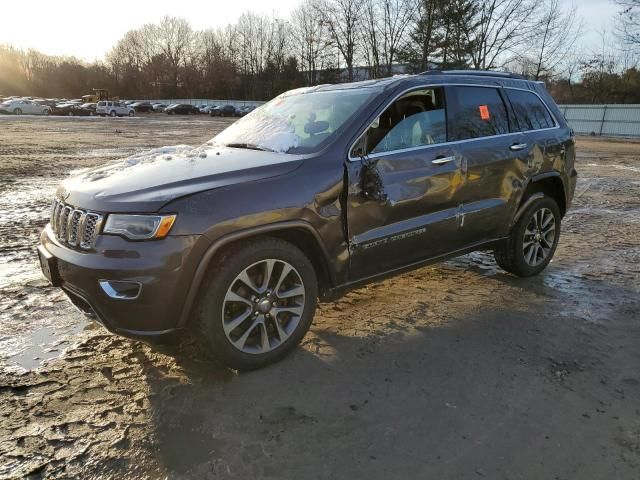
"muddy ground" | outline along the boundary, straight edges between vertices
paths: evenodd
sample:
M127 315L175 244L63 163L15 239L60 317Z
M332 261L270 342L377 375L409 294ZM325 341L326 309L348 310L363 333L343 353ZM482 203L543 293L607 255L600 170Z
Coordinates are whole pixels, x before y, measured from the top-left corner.
M0 478L135 478L416 479L639 479L640 470L640 143L579 138L579 183L573 207L564 220L562 238L554 261L540 277L519 280L498 270L489 254L477 253L357 290L336 303L322 305L302 347L281 363L259 371L241 374L115 336L89 323L39 277L33 251L56 183L72 170L101 163L145 147L205 141L224 125L224 121L205 118L173 119L158 116L135 119L60 119L0 118L0 446Z

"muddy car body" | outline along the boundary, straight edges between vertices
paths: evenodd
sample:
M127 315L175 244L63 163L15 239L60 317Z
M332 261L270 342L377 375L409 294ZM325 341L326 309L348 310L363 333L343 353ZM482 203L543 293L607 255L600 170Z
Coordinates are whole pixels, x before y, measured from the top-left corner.
M204 350L235 368L255 368L281 358L299 342L312 320L317 298L329 300L370 281L476 250L494 250L500 266L520 276L535 275L549 263L558 241L561 219L571 202L576 183L574 137L543 85L510 75L475 72L430 72L419 75L297 90L283 95L248 115L199 149L180 148L153 152L69 179L57 191L50 224L43 230L39 252L45 275L62 287L76 305L93 314L111 331L131 337L154 338L194 328ZM282 108L287 116L277 117L283 126L256 134L256 125L268 124Z

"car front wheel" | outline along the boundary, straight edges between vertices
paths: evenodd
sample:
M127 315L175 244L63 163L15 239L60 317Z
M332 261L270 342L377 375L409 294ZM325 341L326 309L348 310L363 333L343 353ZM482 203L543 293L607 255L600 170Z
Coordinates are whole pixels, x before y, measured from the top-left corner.
M316 308L318 292L317 280L313 266L305 254L292 244L276 238L264 237L238 247L229 249L219 256L211 267L203 285L195 316L195 338L204 354L217 360L231 368L247 370L263 367L282 358L298 345L310 327Z
M17 115L22 115L23 112L22 111L20 108L16 108L14 111L14 114Z
M561 220L561 215L556 201L550 197L545 197L534 200L520 217L514 226L509 237L494 253L496 261L500 267L513 274L522 277L532 276L541 272L550 262L556 250L560 234Z

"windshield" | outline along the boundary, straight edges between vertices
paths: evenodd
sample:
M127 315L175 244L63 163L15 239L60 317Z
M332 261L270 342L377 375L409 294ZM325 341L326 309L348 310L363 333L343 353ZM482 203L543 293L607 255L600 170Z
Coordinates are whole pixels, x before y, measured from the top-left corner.
M341 127L369 100L380 91L376 89L364 88L337 90L304 92L294 91L283 94L248 114L212 139L210 143L215 145L258 149L295 154L313 153L324 147Z

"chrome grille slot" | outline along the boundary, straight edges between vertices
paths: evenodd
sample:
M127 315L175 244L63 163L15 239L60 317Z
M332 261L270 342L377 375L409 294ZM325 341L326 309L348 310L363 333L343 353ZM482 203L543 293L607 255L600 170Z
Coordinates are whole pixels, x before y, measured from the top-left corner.
M61 211L59 219L59 225L58 238L64 241L68 240L67 239L68 231L68 220L69 216L73 209L69 206L64 206Z
M88 249L92 247L95 241L100 225L102 221L102 216L98 214L92 213L87 213L85 218L84 227L82 235L82 239L80 245L84 249Z
M52 205L50 222L51 228L58 239L72 247L78 247L84 250L89 250L93 248L102 223L103 215L94 212L90 212L67 205L58 200L54 200Z
M78 236L80 224L81 219L85 212L76 209L69 215L68 226L67 228L68 232L68 237L67 235L69 245L74 246L78 245Z

